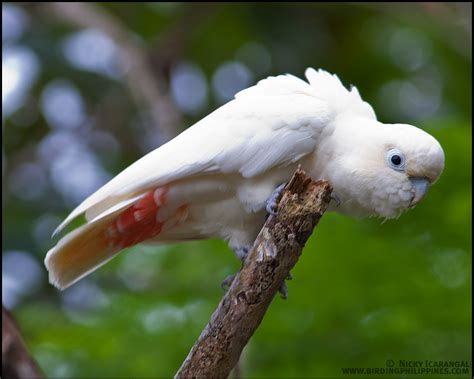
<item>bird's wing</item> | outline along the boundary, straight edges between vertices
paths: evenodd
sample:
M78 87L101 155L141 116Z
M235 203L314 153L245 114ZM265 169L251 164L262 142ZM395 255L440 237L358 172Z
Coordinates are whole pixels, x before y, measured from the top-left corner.
M314 88L307 83L293 76L287 75L267 78L256 85L237 94L235 99L215 111L170 141L145 156L130 166L81 203L56 230L59 231L73 219L84 213L89 221L111 213L129 206L148 190L182 178L209 173L239 173L244 177L253 177L273 167L288 165L314 150L321 134L334 116L334 110L328 103L314 96Z

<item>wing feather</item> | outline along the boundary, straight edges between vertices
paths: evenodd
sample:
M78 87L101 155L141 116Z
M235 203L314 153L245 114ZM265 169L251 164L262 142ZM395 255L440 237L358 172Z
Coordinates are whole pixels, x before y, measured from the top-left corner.
M304 81L291 76L279 76L266 79L236 95L235 99L221 107L170 141L145 156L127 168L84 201L64 220L55 233L63 228L76 217L85 212L88 220L101 218L100 214L109 215L108 208L116 209L117 204L131 205L147 190L182 178L209 173L239 173L244 177L256 176L271 168L288 165L313 151L324 128L335 117L334 109L326 102L314 95L314 88Z

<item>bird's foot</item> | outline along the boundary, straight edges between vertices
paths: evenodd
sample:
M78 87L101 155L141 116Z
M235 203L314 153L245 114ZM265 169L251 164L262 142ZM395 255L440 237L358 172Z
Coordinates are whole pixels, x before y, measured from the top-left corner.
M243 263L245 260L250 250L250 247L246 246L240 246L242 247L233 248L233 250L234 252L241 261Z
M278 290L282 299L286 300L288 297L288 288L286 282L286 280L291 280L292 278L292 276L290 272L289 274Z
M278 290L280 294L281 298L286 300L288 297L288 286L287 288L286 280L292 280L292 276L290 272ZM250 249L246 247L240 247L233 250L237 256L242 260L242 266L244 262ZM233 274L228 276L222 281L220 285L223 290L229 289L231 285L237 274Z
M341 202L340 198L334 193L330 193L332 194L330 196L331 200L335 201L336 205L339 206L340 206Z
M237 256L243 264L250 250L250 247L246 246L241 246L232 249ZM232 283L235 278L236 274L234 274L227 276L221 283L221 285L220 285L222 289L226 290L230 287Z
M232 275L227 276L221 283L220 285L223 290L227 290L231 285L236 276L236 274L232 274Z
M266 203L266 209L268 213L272 215L276 215L278 206L278 202L280 199L282 193L286 185L286 183L284 183L280 185L275 189Z

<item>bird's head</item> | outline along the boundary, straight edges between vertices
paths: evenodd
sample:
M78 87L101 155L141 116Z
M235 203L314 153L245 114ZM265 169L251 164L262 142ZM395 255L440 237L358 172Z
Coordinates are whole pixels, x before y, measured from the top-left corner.
M404 211L415 206L425 195L430 185L438 179L444 168L444 152L437 140L426 132L414 126L403 124L384 124L372 120L357 126L353 125L345 131L347 136L341 145L340 166L344 168L333 177L334 193L341 198L340 210L345 213L393 218L397 217ZM350 129L353 133L347 134Z

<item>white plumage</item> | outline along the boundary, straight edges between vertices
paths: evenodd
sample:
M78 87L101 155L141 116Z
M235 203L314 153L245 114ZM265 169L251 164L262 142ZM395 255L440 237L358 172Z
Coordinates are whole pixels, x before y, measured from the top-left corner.
M81 203L56 230L60 231L78 215L85 214L88 223L67 235L48 253L45 262L50 274L50 282L61 288L65 288L105 262L125 247L141 242L163 242L216 237L226 239L235 251L240 251L252 243L265 218L267 200L278 185L288 181L299 163L314 179L329 179L341 204L330 208L352 215L394 217L421 199L428 185L438 178L444 166L444 154L438 142L428 134L410 125L387 125L378 122L371 106L362 100L355 86L349 92L335 76L321 70L308 69L306 73L309 83L290 75L270 77L239 93L230 101L167 143L137 161Z

